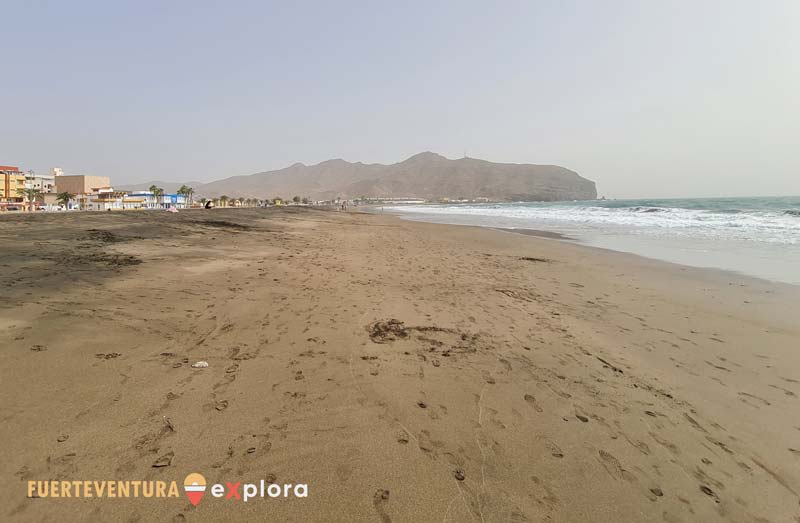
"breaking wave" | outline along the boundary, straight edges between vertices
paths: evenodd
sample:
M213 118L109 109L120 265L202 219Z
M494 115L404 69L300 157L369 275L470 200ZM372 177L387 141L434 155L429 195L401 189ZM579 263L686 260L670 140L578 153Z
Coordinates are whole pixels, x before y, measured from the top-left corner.
M636 234L672 235L725 240L736 240L777 244L800 245L800 198L752 199L648 200L566 202L552 203L466 204L451 204L399 206L390 208L403 212L483 218L481 225L509 227L557 229L562 226L584 228L612 228L618 231Z

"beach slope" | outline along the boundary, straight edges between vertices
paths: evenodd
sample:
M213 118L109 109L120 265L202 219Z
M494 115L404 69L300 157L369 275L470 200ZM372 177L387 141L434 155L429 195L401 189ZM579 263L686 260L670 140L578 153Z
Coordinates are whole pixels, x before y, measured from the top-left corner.
M209 211L28 215L0 217L0 346L4 363L0 369L0 504L3 520L192 521L254 519L309 521L792 521L800 517L800 374L798 289L717 271L693 269L549 239L478 228L414 223L387 216L302 210L220 209ZM182 480L195 471L212 483L307 483L308 498L238 500L206 496L195 508L180 490L180 498L74 499L27 496L27 480Z

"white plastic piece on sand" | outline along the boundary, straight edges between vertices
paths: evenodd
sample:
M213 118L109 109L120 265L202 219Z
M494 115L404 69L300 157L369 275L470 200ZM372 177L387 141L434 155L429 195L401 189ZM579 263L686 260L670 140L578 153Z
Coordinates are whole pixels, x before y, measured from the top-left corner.
M205 368L209 367L209 366L208 362L204 361L199 361L194 363L190 366L193 368Z

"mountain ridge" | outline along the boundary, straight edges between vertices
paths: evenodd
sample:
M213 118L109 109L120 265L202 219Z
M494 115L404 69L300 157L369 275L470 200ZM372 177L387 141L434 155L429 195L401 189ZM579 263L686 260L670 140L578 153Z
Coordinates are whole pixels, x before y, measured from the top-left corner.
M445 198L487 198L494 201L545 201L591 199L597 198L595 182L584 178L574 171L555 165L500 163L466 157L452 160L431 151L425 151L393 164L349 162L340 158L332 159L308 166L299 162L285 168L246 175L237 175L206 183L187 184L194 188L196 197L218 197L222 195L253 198L291 197L297 195L315 200L330 200L338 197L348 199L363 197L374 198L420 198L430 200ZM151 185L180 187L181 183L165 182L148 182L119 187L124 190L145 189Z

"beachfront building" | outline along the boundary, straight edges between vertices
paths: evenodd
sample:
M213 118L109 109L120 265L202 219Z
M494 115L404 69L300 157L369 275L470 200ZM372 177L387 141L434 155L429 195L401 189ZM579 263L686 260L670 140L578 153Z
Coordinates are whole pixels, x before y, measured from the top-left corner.
M126 198L133 209L152 209L156 208L156 198L151 191L132 191L127 194Z
M55 182L55 176L52 174L37 174L33 171L30 171L25 174L25 185L26 189L32 189L40 191L43 194L54 193L56 189Z
M126 210L143 209L146 201L146 199L140 196L134 195L136 194L125 193L122 199L122 208Z
M127 198L132 202L134 200L138 201L138 206L134 207L125 207L128 208L153 209L167 209L171 207L178 208L186 208L188 203L185 195L181 194L163 194L157 195L150 191L136 191L128 194Z
M19 209L24 203L24 197L20 190L25 190L25 174L18 169L20 168L13 166L0 166L0 209L4 210L9 209Z
M111 187L102 187L94 189L91 194L83 195L77 198L82 209L99 211L122 210L151 209L167 209L171 207L185 207L185 202L181 195L168 195L154 196L150 191L143 191L130 193L122 191L116 191Z
M188 200L185 195L179 194L162 194L161 197L161 208L167 208L171 207L180 208L186 208L187 206Z
M121 193L114 191L109 177L103 176L77 175L64 175L60 168L54 168L51 173L55 183L55 193L69 193L73 195L71 207L87 210L98 210L121 209Z
M116 210L120 210L124 209L123 200L126 194L125 192L115 191L111 186L106 187L100 187L93 189L92 193L77 197L81 200L81 208L88 210L105 211Z
M75 195L91 195L95 189L104 188L111 188L110 177L100 176L76 175L60 175L54 176L57 193L68 192Z

